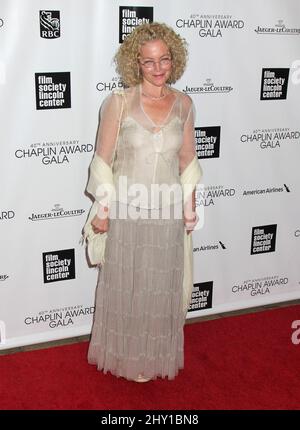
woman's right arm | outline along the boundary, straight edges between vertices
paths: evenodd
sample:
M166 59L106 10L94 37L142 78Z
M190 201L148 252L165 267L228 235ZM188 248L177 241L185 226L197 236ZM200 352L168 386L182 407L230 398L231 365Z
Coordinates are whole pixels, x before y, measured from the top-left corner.
M96 154L102 158L108 165L111 165L114 152L118 137L119 125L121 120L122 110L122 96L119 94L110 93L103 101L100 112L100 117L97 134L96 147ZM103 233L109 230L109 207L105 204L101 203L101 199L98 202L98 211L97 213L91 222L93 229L95 233Z

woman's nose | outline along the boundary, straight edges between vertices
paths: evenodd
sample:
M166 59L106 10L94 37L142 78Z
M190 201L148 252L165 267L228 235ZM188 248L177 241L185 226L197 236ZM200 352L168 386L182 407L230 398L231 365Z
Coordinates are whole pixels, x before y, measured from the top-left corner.
M160 61L156 61L158 62L155 62L155 68L154 66L155 71L160 71L161 70L161 66Z

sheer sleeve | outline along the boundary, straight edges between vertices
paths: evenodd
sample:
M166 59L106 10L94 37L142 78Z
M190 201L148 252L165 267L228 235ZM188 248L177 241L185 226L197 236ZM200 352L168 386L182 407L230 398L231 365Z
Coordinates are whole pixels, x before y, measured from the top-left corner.
M194 104L192 100L188 95L184 95L182 102L183 103L182 112L183 119L184 123L183 142L178 152L179 160L179 169L180 175L196 155L195 134L194 128L195 114L195 108Z
M96 154L100 156L108 165L111 165L112 160L116 143L118 136L119 126L121 121L122 111L122 107L123 99L122 95L115 92L113 92L106 97L101 105L99 122L97 134L96 149Z

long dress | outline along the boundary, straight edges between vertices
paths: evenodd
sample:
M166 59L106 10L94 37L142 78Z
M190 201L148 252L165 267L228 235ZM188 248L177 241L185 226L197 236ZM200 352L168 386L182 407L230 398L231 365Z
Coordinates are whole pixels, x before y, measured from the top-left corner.
M97 141L97 153L109 163L115 155L113 168L116 196L110 207L110 216L105 249L105 261L99 270L95 302L95 311L88 353L88 362L97 366L98 370L131 380L136 379L139 374L151 379L164 378L173 379L184 366L184 316L182 307L183 257L183 235L182 196L177 192L161 194L157 200L157 192L149 190L155 184L180 185L180 173L195 155L194 124L194 106L190 97L173 88L174 102L163 123L159 125L154 123L144 110L141 100L141 85L124 90L123 95L116 92L107 96L102 105ZM148 191L147 197L138 200L128 193L128 187L139 183ZM127 188L119 187L120 177L127 180Z

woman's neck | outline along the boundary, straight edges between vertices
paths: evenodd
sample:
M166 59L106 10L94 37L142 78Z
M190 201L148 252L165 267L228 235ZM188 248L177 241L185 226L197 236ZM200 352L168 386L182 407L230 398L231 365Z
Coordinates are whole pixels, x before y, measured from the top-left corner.
M152 85L148 83L144 82L143 81L140 85L141 91L144 96L154 99L160 99L165 97L167 93L166 85L158 86Z

